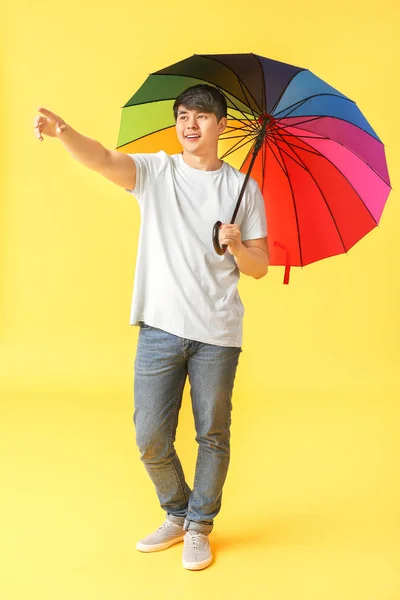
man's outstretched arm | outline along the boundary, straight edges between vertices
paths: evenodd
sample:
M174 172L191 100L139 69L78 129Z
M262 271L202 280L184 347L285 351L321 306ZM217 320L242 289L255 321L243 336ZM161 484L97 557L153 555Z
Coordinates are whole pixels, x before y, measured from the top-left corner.
M99 173L114 183L126 189L134 189L136 182L136 171L135 162L127 155L114 150L107 149L99 142L83 135L76 131L59 116L45 108L39 108L38 112L43 113L34 119L34 126L36 135L39 140L43 141L43 135L58 138L63 145L73 158L85 166Z

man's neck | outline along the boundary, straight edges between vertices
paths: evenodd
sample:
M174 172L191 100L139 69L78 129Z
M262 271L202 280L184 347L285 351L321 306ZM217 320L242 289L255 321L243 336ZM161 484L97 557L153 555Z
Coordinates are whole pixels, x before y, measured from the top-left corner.
M223 164L222 160L218 159L217 155L207 156L199 156L183 152L182 153L182 157L185 163L189 166L196 169L206 171L213 171L217 170L221 168Z

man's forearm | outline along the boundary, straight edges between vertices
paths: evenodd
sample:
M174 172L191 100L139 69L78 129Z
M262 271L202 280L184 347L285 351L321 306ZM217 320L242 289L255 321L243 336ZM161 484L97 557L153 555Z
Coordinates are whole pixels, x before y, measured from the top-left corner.
M245 274L258 279L266 275L268 271L269 262L269 258L268 254L259 248L247 248L246 246L242 245L239 251L234 256L237 265L240 271Z
M81 134L68 125L67 124L65 130L62 135L58 138L65 148L72 156L75 159L82 164L93 170L98 171L104 163L106 155L106 148L99 142L89 138Z

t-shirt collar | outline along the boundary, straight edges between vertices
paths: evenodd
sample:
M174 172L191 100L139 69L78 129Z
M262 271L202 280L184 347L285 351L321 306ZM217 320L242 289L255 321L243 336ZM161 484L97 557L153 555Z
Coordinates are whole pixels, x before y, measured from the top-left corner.
M208 176L214 176L220 174L225 168L225 164L224 160L223 163L219 169L210 171L208 170L197 169L188 165L184 160L181 152L178 156L178 163L179 167L183 169L187 173L191 175Z

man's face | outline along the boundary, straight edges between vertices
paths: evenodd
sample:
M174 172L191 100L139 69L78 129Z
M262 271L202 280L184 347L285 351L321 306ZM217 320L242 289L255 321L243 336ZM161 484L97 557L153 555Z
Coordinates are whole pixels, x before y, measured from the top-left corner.
M224 117L219 123L215 114L187 108L181 104L178 109L176 125L176 130L178 139L182 146L184 151L199 155L204 155L208 153L216 151L219 136L225 129L227 121Z

